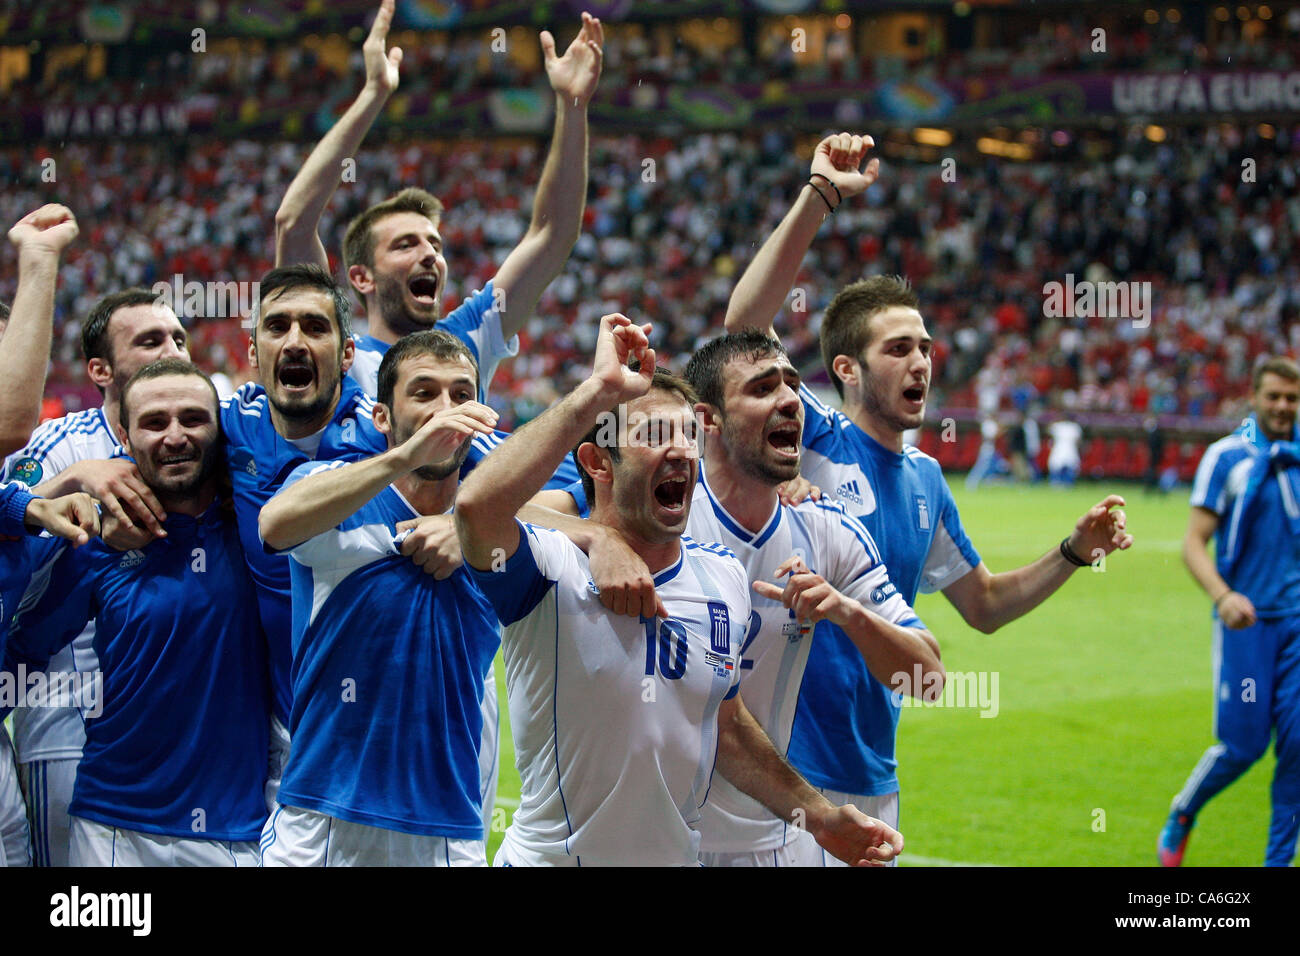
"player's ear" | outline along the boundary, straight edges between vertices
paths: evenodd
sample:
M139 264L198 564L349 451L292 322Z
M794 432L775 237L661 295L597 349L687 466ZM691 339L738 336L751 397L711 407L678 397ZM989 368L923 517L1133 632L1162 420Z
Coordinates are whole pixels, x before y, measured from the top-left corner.
M106 390L113 380L111 364L104 358L96 357L88 360L87 365L88 375L94 384Z
M345 336L343 343L341 363L341 372L346 375L353 364L355 357L355 341L349 336Z
M386 435L391 434L391 414L389 408L383 403L376 402L373 407L372 414L372 420L377 430Z
M587 473L597 483L607 483L612 482L612 460L607 450L601 448L592 442L584 442L577 449L575 454L578 462Z
M856 389L860 386L859 369L858 363L850 356L843 354L839 354L832 360L832 370L844 386Z
M127 429L124 423L119 422L115 427L119 443L129 453L134 454L129 439Z
M253 370L259 370L259 366L257 358L256 343L256 329L254 328L250 333L248 348L248 357L250 365Z
M360 296L366 296L375 290L375 284L372 272L369 268L361 264L354 264L348 268L347 274L350 283Z
M694 405L695 416L701 430L705 434L720 434L722 425L722 416L720 410L711 403L699 402Z

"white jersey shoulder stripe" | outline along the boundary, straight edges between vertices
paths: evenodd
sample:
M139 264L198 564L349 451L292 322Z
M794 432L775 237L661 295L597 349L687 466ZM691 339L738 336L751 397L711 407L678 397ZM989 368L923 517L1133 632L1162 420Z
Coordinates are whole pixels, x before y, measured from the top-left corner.
M1227 452L1244 450L1249 453L1253 452L1253 446L1240 435L1232 434L1216 441L1208 447L1197 470L1190 499L1192 504L1204 507L1211 507L1205 500L1208 493L1208 485L1217 468L1219 459ZM1217 505L1222 506L1222 494Z
M22 457L43 458L66 437L73 434L88 434L107 429L102 417L100 407L73 413L58 419L53 420L38 428L32 437Z

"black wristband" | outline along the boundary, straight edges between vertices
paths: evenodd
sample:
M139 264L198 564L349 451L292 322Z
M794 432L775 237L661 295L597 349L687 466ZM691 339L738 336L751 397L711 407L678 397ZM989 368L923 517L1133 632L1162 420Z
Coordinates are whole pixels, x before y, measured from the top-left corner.
M1084 567L1089 565L1088 561L1081 559L1078 555L1073 552L1068 543L1069 539L1068 536L1061 541L1059 550L1063 558L1069 563L1077 567Z
M820 177L835 191L837 198L837 206L843 202L843 197L835 183L823 174L817 173L812 173L811 175Z
M819 195L827 206L829 212L833 215L835 211L835 207L831 206L828 200L822 191L811 180L806 184L810 187Z

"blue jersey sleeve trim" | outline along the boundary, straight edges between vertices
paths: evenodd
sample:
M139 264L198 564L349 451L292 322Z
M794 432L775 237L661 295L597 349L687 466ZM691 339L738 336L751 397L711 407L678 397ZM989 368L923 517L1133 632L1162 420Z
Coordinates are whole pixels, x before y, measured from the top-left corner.
M532 527L516 519L519 539L515 552L499 570L480 570L466 563L464 567L468 570L496 611L503 626L508 626L527 616L542 600L555 583L541 572L532 547L538 540Z

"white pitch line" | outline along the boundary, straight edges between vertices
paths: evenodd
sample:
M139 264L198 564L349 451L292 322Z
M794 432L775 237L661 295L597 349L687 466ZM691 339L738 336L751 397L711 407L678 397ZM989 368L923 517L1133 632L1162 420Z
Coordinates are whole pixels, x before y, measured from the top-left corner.
M909 853L905 851L899 859L900 865L910 865L940 867L998 867L1001 865L988 863L976 863L960 861L954 861L941 858L924 856Z
M520 805L520 799L504 795L498 795L496 799L496 805L512 809L518 809Z

